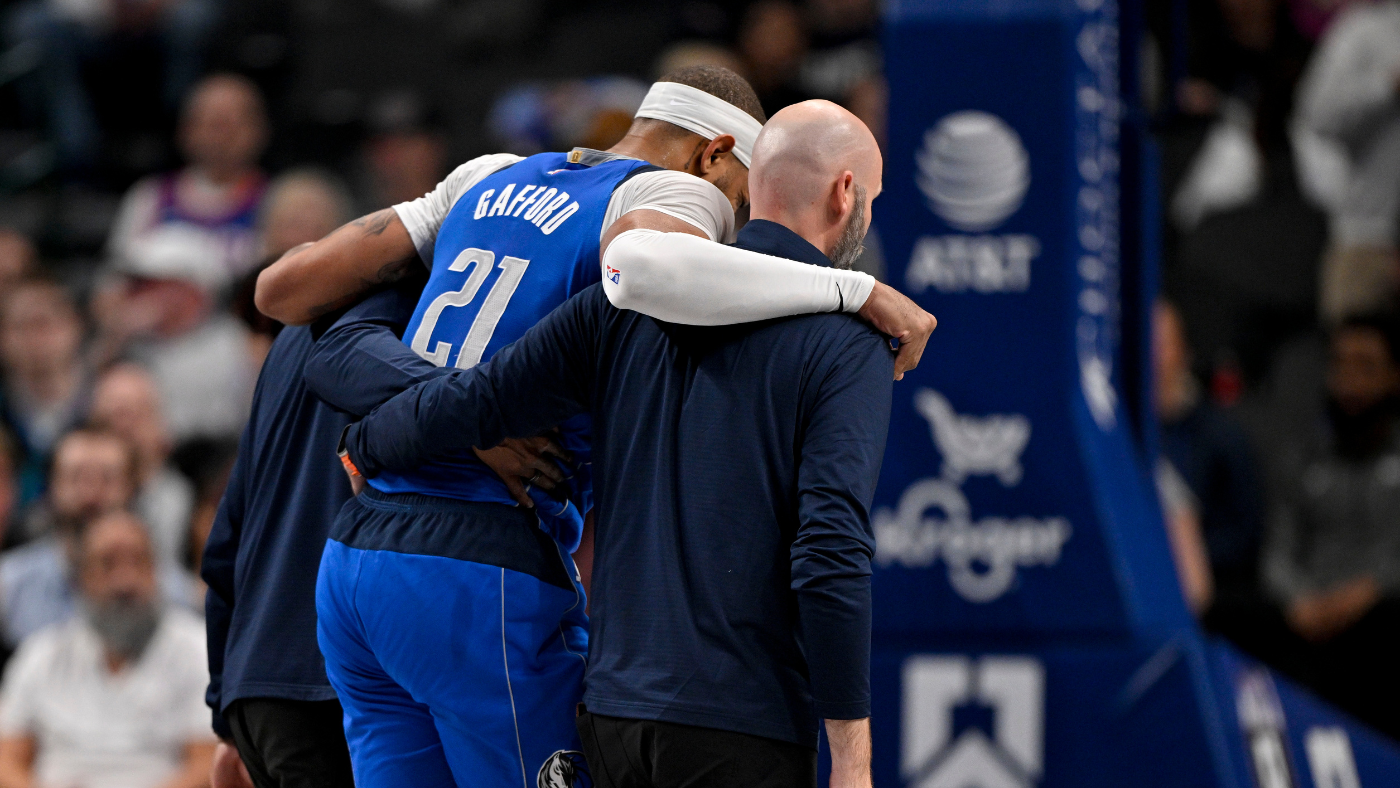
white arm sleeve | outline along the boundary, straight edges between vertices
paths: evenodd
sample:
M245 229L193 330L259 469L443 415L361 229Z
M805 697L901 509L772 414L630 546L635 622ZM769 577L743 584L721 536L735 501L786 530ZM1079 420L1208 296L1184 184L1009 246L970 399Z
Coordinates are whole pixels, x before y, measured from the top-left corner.
M620 309L631 309L666 322L693 325L727 325L794 315L836 311L857 312L869 296L876 280L865 273L817 266L708 242L694 235L637 229L624 232L612 241L604 254L604 289L611 303Z
M392 206L406 228L423 263L431 268L436 236L443 221L457 200L483 178L504 167L520 161L522 157L511 154L492 154L475 158L459 166L432 191L417 199Z

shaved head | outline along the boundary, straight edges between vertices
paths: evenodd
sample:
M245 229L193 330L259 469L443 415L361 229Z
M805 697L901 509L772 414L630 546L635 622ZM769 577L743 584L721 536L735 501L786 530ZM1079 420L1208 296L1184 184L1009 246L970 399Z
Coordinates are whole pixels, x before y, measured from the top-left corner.
M772 116L755 143L750 174L752 217L781 223L817 246L840 267L848 267L860 251L860 243L869 227L868 202L878 195L882 187L882 158L874 136L854 114L828 101L806 101L787 107Z

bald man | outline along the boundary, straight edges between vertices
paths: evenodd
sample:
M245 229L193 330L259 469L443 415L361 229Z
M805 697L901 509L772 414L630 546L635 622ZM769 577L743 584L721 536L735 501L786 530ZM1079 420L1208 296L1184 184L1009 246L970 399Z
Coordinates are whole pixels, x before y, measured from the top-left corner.
M598 285L567 302L488 363L413 387L347 431L343 442L350 469L365 476L407 468L454 449L494 445L506 436L527 436L579 413L591 413L594 422L593 471L598 513L584 707L577 722L595 784L602 787L761 786L815 785L818 720L825 719L833 762L832 787L869 786L869 687L870 563L874 541L868 517L888 427L894 357L886 338L848 314L831 313L720 327L681 326L612 306ZM881 190L881 157L872 135L856 117L828 102L805 102L775 114L755 143L751 173L752 217L735 244L746 256L773 255L807 266L850 265L869 224L869 203ZM627 250L663 234L634 229L615 238L604 263L627 270ZM576 761L560 757L558 785L567 785ZM691 252L705 255L711 246L700 241Z

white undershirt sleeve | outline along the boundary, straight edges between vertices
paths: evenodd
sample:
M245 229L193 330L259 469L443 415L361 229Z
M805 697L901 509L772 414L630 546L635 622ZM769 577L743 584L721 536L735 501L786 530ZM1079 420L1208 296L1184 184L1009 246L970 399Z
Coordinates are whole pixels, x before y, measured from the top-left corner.
M707 181L684 172L662 170L642 173L627 180L614 191L605 214L601 231L603 235L622 216L635 210L650 210L662 213L690 224L701 230L710 240L726 243L733 242L735 226L733 209L724 193Z
M612 241L604 255L604 289L612 305L622 309L631 309L663 321L691 325L727 325L802 314L843 311L857 313L874 288L875 278L863 273L817 266L709 242L693 235L638 229L624 232Z
M511 154L492 154L475 158L459 166L430 192L419 198L392 206L408 231L421 260L431 269L436 236L443 221L458 199L482 179L502 168L520 161L522 157Z

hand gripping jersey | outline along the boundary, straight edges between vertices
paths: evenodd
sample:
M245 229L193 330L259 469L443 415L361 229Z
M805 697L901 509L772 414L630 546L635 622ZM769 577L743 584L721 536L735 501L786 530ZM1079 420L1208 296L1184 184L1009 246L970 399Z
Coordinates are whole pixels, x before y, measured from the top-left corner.
M614 158L594 164L570 163L568 153L546 153L529 157L481 179L453 204L436 235L431 276L403 338L419 355L437 364L468 368L490 358L571 296L601 280L598 245L612 192L631 176L658 168L639 160ZM468 449L431 462L407 474L384 473L368 482L381 492L422 494L484 502L515 503L501 480ZM572 550L580 536L581 516L591 504L591 487L587 473L589 459L588 422L582 416L561 426L564 447L573 454L583 470L571 480L573 510L540 508L541 521L562 545Z

